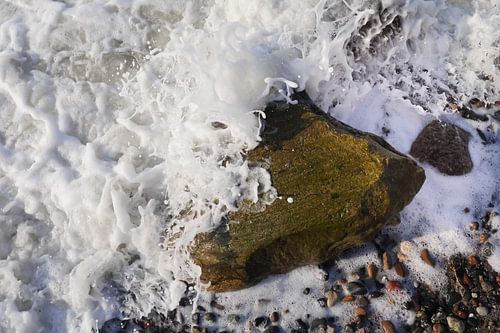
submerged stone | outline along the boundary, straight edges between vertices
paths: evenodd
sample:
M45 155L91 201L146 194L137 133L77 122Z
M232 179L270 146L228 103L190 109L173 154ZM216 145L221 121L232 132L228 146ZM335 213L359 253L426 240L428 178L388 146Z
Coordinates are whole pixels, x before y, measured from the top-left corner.
M255 166L263 167L268 170L279 197L270 204L254 203L244 203L240 210L227 216L227 221L213 231L197 235L191 247L192 258L202 271L202 281L211 283L208 290L217 291L237 290L254 284L271 274L284 273L303 265L321 263L343 250L368 242L394 216L409 203L421 187L425 179L424 171L415 162L398 152L381 138L374 135L356 130L328 116L304 98L298 104L274 103L265 108L266 121L261 144L248 153L248 160Z
M472 170L473 166L468 147L469 140L471 135L465 130L450 123L435 120L430 123L423 129L414 142L411 147L410 154L421 162L425 162L436 168L442 173L449 175L462 175L468 173Z

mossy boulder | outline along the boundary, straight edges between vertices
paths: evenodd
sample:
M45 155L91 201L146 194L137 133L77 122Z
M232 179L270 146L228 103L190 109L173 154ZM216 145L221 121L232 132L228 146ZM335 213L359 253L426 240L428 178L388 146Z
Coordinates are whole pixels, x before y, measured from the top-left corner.
M266 108L266 121L261 144L248 153L248 158L254 165L263 166L268 169L274 186L278 193L278 198L262 209L262 203L245 203L239 211L228 215L227 220L214 231L197 235L191 247L191 254L194 261L202 270L201 280L210 283L209 291L227 291L240 289L254 284L271 274L284 273L303 265L321 263L344 250L367 242L407 205L419 190L425 179L424 171L412 160L399 153L381 138L374 135L356 130L326 115L305 98L298 104L273 103Z

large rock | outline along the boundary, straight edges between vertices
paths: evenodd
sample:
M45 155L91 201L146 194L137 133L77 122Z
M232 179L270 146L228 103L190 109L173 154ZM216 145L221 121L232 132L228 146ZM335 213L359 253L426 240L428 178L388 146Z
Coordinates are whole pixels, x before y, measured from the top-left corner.
M411 160L396 151L380 137L358 131L327 116L307 101L294 105L282 103L270 105L266 110L266 127L261 145L248 153L248 159L256 164L267 168L280 197L263 209L261 204L245 203L239 211L229 215L227 221L214 231L197 235L191 247L192 258L202 269L201 281L212 282L208 290L217 291L237 290L252 285L271 274L287 272L302 265L322 263L335 254L369 240L414 197L424 182L424 171Z
M411 147L410 154L421 162L425 162L435 167L442 173L449 175L462 175L468 173L472 170L473 166L468 147L470 135L467 131L450 123L434 120L423 129L414 142Z

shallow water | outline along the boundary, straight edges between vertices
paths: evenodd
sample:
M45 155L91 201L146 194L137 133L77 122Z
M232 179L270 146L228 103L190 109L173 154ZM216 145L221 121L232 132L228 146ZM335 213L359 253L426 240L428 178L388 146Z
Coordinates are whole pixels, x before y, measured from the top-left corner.
M235 0L227 1L93 0L4 0L0 2L0 262L0 332L89 332L113 316L137 316L149 313L154 306L163 311L176 306L185 288L184 280L196 283L200 271L189 262L185 248L196 233L215 226L224 212L236 209L240 199L256 199L259 190L271 188L269 177L263 170L249 168L242 154L258 144L261 111L268 100L289 99L294 88L306 91L324 111L357 128L384 136L388 142L406 154L419 131L433 118L447 119L472 133L471 154L475 166L472 173L461 177L445 177L426 165L427 182L412 204L402 213L402 224L391 233L442 254L471 251L470 241L461 230L490 203L498 208L500 181L498 166L500 158L498 143L484 144L476 129L483 131L490 141L500 139L496 120L480 123L463 119L446 107L449 97L463 103L473 97L489 101L500 100L500 5L494 0L462 1L384 0L379 2L355 0ZM297 289L316 273L313 267L273 279L251 290L233 294L230 302L246 304L250 313L257 296L273 288L282 305L300 313L301 307L292 305L301 295L286 295L278 286ZM426 281L438 281L443 274L415 263L411 270ZM412 320L394 307L386 307L388 316L399 315L402 320ZM357 253L343 267L365 260L365 253ZM498 250L490 262L499 270ZM462 214L463 207L471 207L471 215Z

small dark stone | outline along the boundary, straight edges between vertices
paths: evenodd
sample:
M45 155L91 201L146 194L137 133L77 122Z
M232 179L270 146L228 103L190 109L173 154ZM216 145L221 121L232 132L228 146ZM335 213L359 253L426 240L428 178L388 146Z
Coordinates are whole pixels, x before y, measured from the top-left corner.
M305 295L309 295L311 290L309 289L311 288L306 288L303 290L303 294Z
M470 317L467 319L467 323L469 326L476 327L478 326L479 322L476 318L472 317Z
M321 298L317 300L319 305L323 308L327 306L327 299L325 298Z
M323 318L316 318L318 319L314 319L311 323L310 332L313 333L326 332L326 320Z
M279 326L273 326L275 325L271 326L264 330L263 333L280 333L280 329Z
M193 313L191 317L192 321L192 323L198 325L200 323L201 315L199 312L194 312L196 313Z
M360 295L364 295L367 293L367 289L365 285L362 282L358 281L352 281L347 284L347 289L350 294L360 296Z
M239 323L241 319L239 315L235 314L229 314L227 318L228 320L228 322L232 323L230 324L235 324Z
M463 118L469 119L475 121L487 121L488 119L489 118L485 115L479 114L466 107L464 107L460 110Z
M212 302L211 300L210 306L216 309L221 310L221 311L225 309L225 307L223 305L219 304L214 300Z
M182 298L181 298L179 302L179 306L184 307L188 306L192 304L192 302L188 297L184 297Z
M309 325L306 323L301 319L297 319L296 321L295 319L295 325L297 329L307 330L309 329Z
M254 325L257 327L265 328L269 326L270 325L270 321L269 317L265 316L261 316L254 319Z
M384 295L384 293L380 291L374 291L369 294L370 298L376 298L380 297Z
M199 312L206 312L206 310L203 306L199 305L198 304L197 309Z
M204 314L204 320L208 323L213 324L211 323L215 323L216 319L216 315L214 313L208 312Z
M462 175L468 173L472 170L473 164L469 152L468 145L471 135L466 131L450 123L442 122L435 120L425 127L413 143L410 152L411 155L422 162L426 162L438 169L441 172L448 175Z
M274 323L278 322L280 320L280 316L278 312L275 311L271 313L270 318L271 322Z

